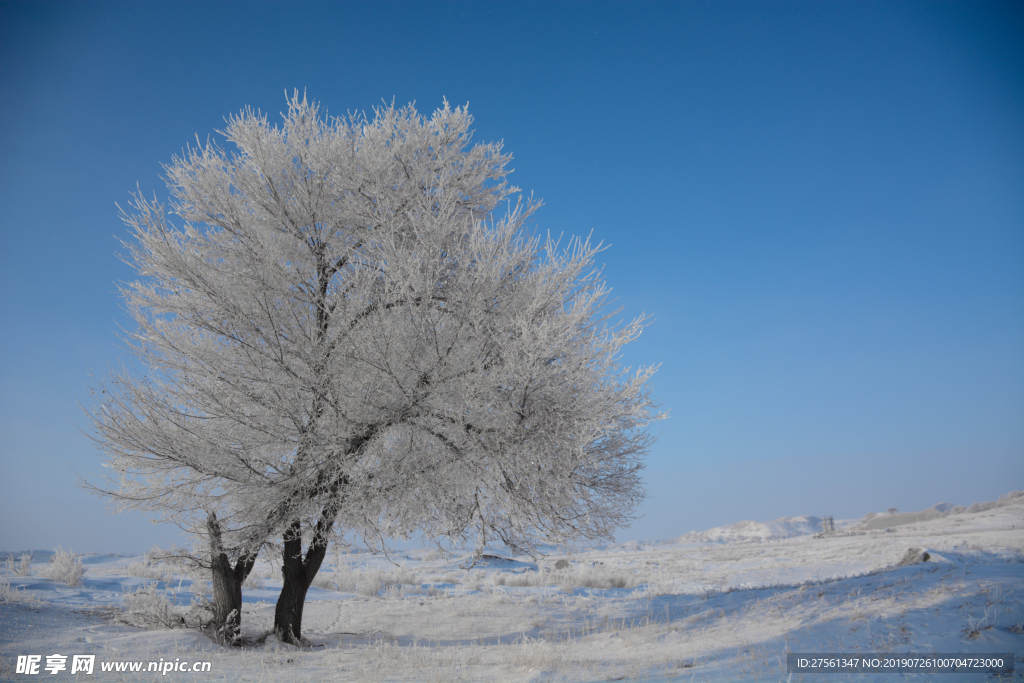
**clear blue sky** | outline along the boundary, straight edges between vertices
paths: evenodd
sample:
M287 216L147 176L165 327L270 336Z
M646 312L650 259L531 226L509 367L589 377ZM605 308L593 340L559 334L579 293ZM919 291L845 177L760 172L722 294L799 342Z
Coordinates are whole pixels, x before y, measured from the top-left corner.
M178 538L175 528L150 526L141 515L109 515L103 501L75 487L76 473L101 472L99 454L75 428L89 375L120 362L115 330L126 322L114 284L133 275L116 257L116 237L127 235L115 209L136 188L164 195L160 165L248 104L276 116L285 106L285 90L304 89L335 114L412 101L427 114L442 103L469 104L479 140L501 139L515 156L513 181L547 202L536 225L543 232L592 235L610 245L602 260L625 316L648 312L656 321L626 354L631 365L662 363L652 391L670 415L648 460L645 517L617 538L665 538L734 521L804 514L856 517L886 508L919 509L944 500L963 505L1024 487L1024 16L1019 3L787 2L472 3L6 2L0 4L0 463L0 549L71 547L77 551L137 551Z

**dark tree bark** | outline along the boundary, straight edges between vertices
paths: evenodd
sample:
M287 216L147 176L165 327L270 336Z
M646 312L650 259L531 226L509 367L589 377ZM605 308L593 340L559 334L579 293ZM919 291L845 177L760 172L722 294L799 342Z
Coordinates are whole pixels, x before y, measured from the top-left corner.
M258 553L242 552L233 566L223 547L221 529L216 516L212 513L208 516L207 525L210 537L212 590L214 601L214 617L213 624L219 639L233 643L238 637L241 621L242 599L242 585L254 566Z
M302 532L300 520L294 520L284 536L284 546L282 562L283 586L276 606L274 632L282 642L300 644L302 614L307 591L320 567L326 554L329 531L333 525L336 512L330 505L323 512L314 530L313 536L304 557L302 553Z

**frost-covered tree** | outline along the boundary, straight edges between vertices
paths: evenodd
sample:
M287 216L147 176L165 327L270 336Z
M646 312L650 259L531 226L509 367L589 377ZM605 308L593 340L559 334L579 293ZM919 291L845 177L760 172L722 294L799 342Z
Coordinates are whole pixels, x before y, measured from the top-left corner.
M166 167L171 212L184 222L173 227L162 206L139 195L124 218L133 231L125 257L141 277L121 290L136 325L126 341L145 369L112 374L100 384L92 416L96 438L117 478L105 491L124 504L155 511L208 539L220 619L241 605L240 586L262 544L277 537L283 542L283 585L274 626L284 640L299 640L303 602L333 534L353 534L371 542L414 534L482 545L494 538L517 550L533 552L539 542L605 538L627 521L643 494L639 476L654 413L645 384L653 369L629 373L616 362L621 347L639 335L644 323L613 324L605 309L608 291L593 263L600 247L575 239L564 249L525 235L525 225L540 204L516 198L500 216L495 210L519 191L506 183L508 156L498 144L471 144L467 110L446 105L427 120L410 107L383 107L371 121L363 116L329 119L296 93L280 128L249 109L230 119L223 135L233 150L210 143L189 150Z

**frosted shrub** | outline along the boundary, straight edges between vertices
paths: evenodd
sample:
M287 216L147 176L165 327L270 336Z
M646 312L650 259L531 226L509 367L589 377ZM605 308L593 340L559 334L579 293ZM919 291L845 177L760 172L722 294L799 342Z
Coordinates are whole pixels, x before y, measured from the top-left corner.
M316 574L311 582L310 586L326 590L340 590L338 583L335 578L339 572L336 571L329 574L323 571L321 571Z
M165 577L163 571L157 566L152 565L148 560L143 562L134 562L128 565L127 570L128 575L141 578L154 579L158 581L164 581Z
M18 564L16 564L12 554L6 562L8 571L21 576L29 576L30 574L31 554L26 553L20 556Z
M45 567L42 572L46 577L63 582L70 587L78 587L81 583L86 570L80 558L76 557L71 551L64 552L59 546L50 560L50 564Z
M126 589L124 597L125 621L133 625L143 627L154 627L175 628L183 625L184 621L175 611L167 591L159 592L154 584L146 584L133 591Z
M6 576L0 576L0 603L5 603L15 601L20 591L11 587L9 580Z
M417 575L406 567L404 563L401 566L388 572L389 578L397 584L415 585L419 584L419 579Z
M320 571L312 580L311 586L322 589L343 592L361 592L357 590L358 581L350 575L354 572L350 570L346 571L338 568L331 572Z
M451 587L440 588L436 586L429 586L424 593L427 597L443 599L449 599L453 596Z
M266 588L264 582L265 578L270 578L263 572L258 572L254 570L250 572L243 583L243 588L258 590Z
M183 563L184 574L192 581L189 589L196 597L212 594L211 571L208 567L203 567L194 563Z
M197 597L212 596L212 581L200 579L198 580L193 580L190 587L191 592Z
M11 586L9 581L6 576L0 576L0 604L4 604L19 603L34 607L38 607L43 605L44 601L37 596L28 592L23 589L18 589Z

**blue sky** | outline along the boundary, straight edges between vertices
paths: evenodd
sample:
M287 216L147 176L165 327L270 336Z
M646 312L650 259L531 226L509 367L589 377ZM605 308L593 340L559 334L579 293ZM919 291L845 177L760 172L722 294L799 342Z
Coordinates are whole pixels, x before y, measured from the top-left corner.
M536 228L605 241L605 274L626 317L646 312L656 320L624 357L627 365L662 364L651 388L668 413L645 471L650 497L618 540L669 537L734 521L804 514L854 517L888 508L919 509L943 501L968 504L1024 487L1024 15L1015 3L800 2L550 3L5 3L0 4L0 277L0 549L71 547L78 551L125 552L179 540L175 528L151 526L141 514L109 515L104 501L76 488L77 473L101 472L98 452L76 429L89 375L121 362L115 331L127 323L114 284L133 275L114 255L126 230L116 216L135 188L164 195L160 165L247 105L275 115L285 108L285 92L298 87L335 114L412 101L427 114L443 101L469 105L479 140L502 140L515 157L513 182L545 201Z

